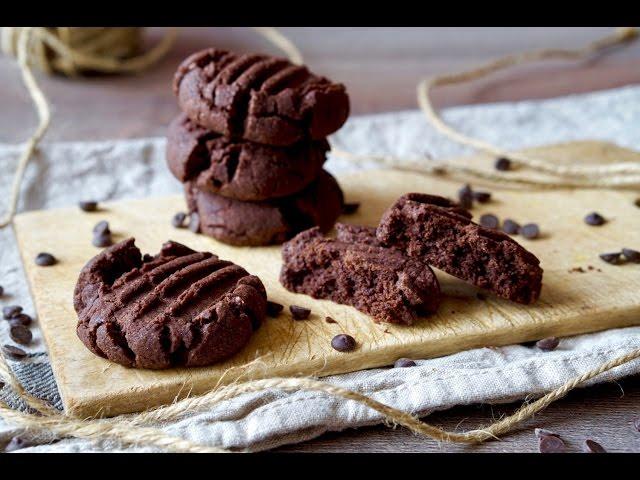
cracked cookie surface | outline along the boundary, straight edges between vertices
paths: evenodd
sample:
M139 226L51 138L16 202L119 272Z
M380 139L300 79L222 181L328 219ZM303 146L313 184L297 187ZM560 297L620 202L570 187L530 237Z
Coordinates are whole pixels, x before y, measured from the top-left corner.
M436 311L440 302L440 289L436 276L430 268L419 260L407 257L401 251L382 247L376 239L374 228L342 224L337 224L337 239L324 237L318 228L314 228L301 233L285 244L282 249L283 265L280 275L280 281L288 290L352 306L372 317L374 321L410 325L419 317Z
M314 226L319 226L322 231L330 230L341 213L343 204L343 194L337 182L330 174L323 170L317 179L300 192L290 196L259 202L245 202L204 191L198 188L194 182L185 182L185 190L189 211L197 213L199 217L199 231L228 244L246 246L256 246L282 243L296 234Z
M78 315L77 334L81 341L95 354L128 367L159 369L184 366L190 367L210 365L230 357L246 345L253 332L263 322L266 312L266 291L259 278L248 273L241 267L207 252L196 252L185 246L171 241L165 243L159 253L145 262L131 237L108 248L89 261L81 271L74 293L74 307Z
M320 140L339 129L347 119L349 112L349 100L344 86L312 73L304 66L295 65L285 59L263 55L235 54L227 51L210 48L194 53L182 62L174 77L173 87L181 109L196 123L222 135L270 145L285 146L294 144L305 139Z
M376 234L381 244L398 249L410 256L420 258L426 263L479 287L486 289L503 298L520 303L527 304L535 302L540 294L543 271L539 265L539 259L507 235L497 230L483 227L471 221L471 214L446 198L416 193L411 193L401 197L382 216Z
M196 125L184 114L180 114L169 125L167 138L166 159L170 170L176 178L183 182L192 180L200 189L227 197L248 201L256 201L290 195L303 189L317 177L325 161L329 145L326 140L304 141L286 148L270 146L241 140L233 140Z

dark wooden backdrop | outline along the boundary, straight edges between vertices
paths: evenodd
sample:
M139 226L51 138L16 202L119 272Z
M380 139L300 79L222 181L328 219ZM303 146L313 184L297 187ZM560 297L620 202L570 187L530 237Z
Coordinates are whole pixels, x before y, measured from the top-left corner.
M347 85L352 100L353 114L358 114L415 108L415 85L422 76L458 70L503 54L541 47L577 47L610 32L609 28L594 27L576 28L455 28L301 28L282 29L300 48L312 69ZM153 69L140 75L74 79L38 76L53 106L53 124L45 140L89 140L163 135L165 127L177 110L170 88L171 76L178 62L192 51L209 46L245 51L277 52L253 32L244 28L194 28L181 30L179 41L172 53ZM575 391L503 439L478 446L439 445L430 440L415 436L400 428L394 430L381 426L328 434L307 443L284 447L281 451L346 452L379 452L394 451L417 452L467 451L476 452L528 452L538 450L532 428L539 426L561 433L571 450L578 451L584 438L595 438L611 451L640 451L640 434L633 427L633 420L640 415L640 378L631 378L618 383ZM443 88L435 92L435 104L440 106L549 97L640 83L640 47L639 43L589 62L549 62L518 68L468 85ZM0 142L19 142L28 137L37 121L14 60L0 56ZM449 428L468 429L480 426L514 410L519 404L494 406L486 405L465 406L431 415L427 421ZM148 40L153 43L162 33L161 29L150 29Z

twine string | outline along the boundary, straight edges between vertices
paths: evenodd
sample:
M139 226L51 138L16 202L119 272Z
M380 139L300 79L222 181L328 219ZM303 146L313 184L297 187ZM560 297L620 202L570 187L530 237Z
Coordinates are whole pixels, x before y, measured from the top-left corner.
M43 432L60 437L73 437L91 440L111 439L127 445L148 445L164 450L199 453L209 452L226 453L230 450L214 446L203 445L169 435L158 428L143 425L166 422L200 410L206 409L243 394L273 389L288 391L315 391L356 402L380 413L386 422L401 425L413 432L442 442L475 443L497 438L511 430L572 390L599 375L640 358L640 349L635 349L574 378L530 404L523 406L513 414L484 428L464 432L448 431L422 421L414 415L389 406L363 394L310 378L274 378L241 382L214 389L207 393L133 415L102 419L75 419L61 413L25 391L5 362L4 354L0 351L0 375L19 397L27 403L33 412L19 412L0 401L0 417L27 430ZM9 212L2 221L10 222L24 168L50 121L48 105L31 72L27 52L30 39L36 30L42 42L59 54L65 51L47 31L26 27L20 33L17 48L17 55L23 78L33 100L40 120L38 128L26 146L17 169ZM420 159L401 159L391 156L362 156L334 149L335 153L354 159L374 160L393 167L435 174L449 172L481 176L508 185L512 182L525 187L538 184L524 177L488 172L472 167L434 162L426 167ZM302 55L293 43L272 27L257 27L256 31L284 51L294 63L303 63ZM110 71L118 71L114 63L89 59L75 51L68 57L73 64ZM590 53L629 41L629 31L625 35L605 38L584 50ZM519 156L518 161L538 170L557 175L565 175L548 169L549 165L527 157L524 163ZM145 68L153 62L148 60L131 60L124 71L134 71ZM566 186L569 179L536 180L549 187ZM165 53L172 41L149 56L156 61ZM422 100L421 106L426 114L430 103L428 96L429 88L422 88L427 98ZM613 176L606 179L609 186L621 186L623 179ZM524 60L497 61L495 68L524 62ZM575 178L573 186L594 185L587 179ZM556 51L555 57L575 58L576 54L569 54L565 51ZM632 173L617 166L612 172ZM434 109L426 118L438 117ZM485 67L481 72L496 71ZM425 85L443 84L445 80ZM639 179L629 176L636 185ZM451 77L459 82L463 76ZM535 58L525 55L519 58Z

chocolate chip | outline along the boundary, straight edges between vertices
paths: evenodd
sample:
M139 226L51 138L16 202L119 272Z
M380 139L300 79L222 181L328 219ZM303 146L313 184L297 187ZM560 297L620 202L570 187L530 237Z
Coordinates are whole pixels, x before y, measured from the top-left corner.
M351 336L347 334L341 334L334 336L331 342L332 347L336 350L342 352L348 352L354 350L356 346L356 340Z
M477 294L476 292L476 297L478 300L485 301L487 298L488 297L484 294L480 292L478 292Z
M520 229L520 225L516 222L511 219L505 219L503 223L502 228L503 232L508 233L506 234L514 235L518 233Z
M533 239L538 238L540 233L538 225L534 223L530 223L523 226L519 229L519 233L525 238L529 239Z
M508 159L503 157L496 159L494 166L496 170L503 171L507 171L511 169L512 162Z
M25 326L21 324L12 324L10 330L10 336L12 340L19 344L23 345L27 345L31 342L33 337L31 331Z
M94 226L92 231L94 235L99 235L107 233L111 233L110 230L109 224L107 221L103 220L99 222Z
M102 232L104 233L95 234L92 240L92 243L95 247L102 248L110 246L113 244L112 237L110 232Z
M267 301L267 315L274 318L279 316L284 307L284 306L278 303L270 301Z
M342 213L346 215L350 215L355 213L359 208L361 203L355 202L352 203L344 203L342 209Z
M337 324L336 320L329 316L328 315L325 319L325 322L328 323L333 324Z
M536 428L534 431L536 437L541 438L544 436L550 436L559 437L559 435L555 433L545 429L540 428Z
M147 253L145 253L142 258L142 262L145 263L147 263L153 260L154 258L153 256Z
M544 435L539 438L539 449L540 453L564 453L566 448L564 442L559 437L551 435Z
M599 226L603 225L606 221L604 217L597 212L593 212L584 217L584 219L585 223L592 226Z
M9 319L13 318L21 313L23 309L21 306L15 305L9 305L11 306L7 306L3 307L2 312L4 319Z
M636 418L634 422L634 426L637 431L640 432L640 418Z
M622 263L621 252L614 252L610 253L604 253L599 255L599 258L605 262L610 264L617 265L618 265Z
M177 212L172 218L171 223L173 227L178 228L183 228L185 227L184 223L186 219L186 214L183 212Z
M49 253L43 252L37 255L35 259L35 263L39 266L51 266L57 263L57 261L55 257Z
M98 206L98 202L96 201L79 201L78 205L80 209L86 212L92 212L96 211Z
M556 349L559 344L559 339L555 337L550 337L537 341L535 345L541 350L544 351L552 351Z
M24 359L27 355L25 351L19 348L12 345L5 345L2 347L5 355L10 358L15 360L19 360Z
M31 324L32 323L32 319L29 315L22 313L19 314L9 319L10 324L13 325L22 325L27 326Z
M413 360L406 358L399 358L394 364L394 368L404 368L413 367L417 365Z
M4 294L4 289L0 284L0 296L3 296Z
M200 229L200 218L198 213L194 212L193 211L190 215L189 224L188 226L191 231L195 233L199 233Z
M485 214L480 217L479 222L481 226L488 228L494 229L498 228L499 224L499 220L498 217L492 214Z
M622 248L622 254L627 261L634 263L640 263L640 252L638 251L626 248Z
M303 320L307 319L310 315L311 311L310 309L295 305L290 305L289 308L293 318L296 320Z
M487 203L491 200L491 192L476 191L474 192L473 193L473 198L477 201L482 204Z
M29 446L28 442L21 438L22 437L14 436L8 443L4 448L4 452L10 452L25 448Z
M603 446L593 440L590 439L586 439L583 445L583 450L587 453L607 453Z
M635 206L640 208L640 198L637 198L634 202L634 204Z
M467 184L460 189L459 189L458 193L458 197L459 203L461 207L468 210L472 208L473 204L473 192L470 185Z

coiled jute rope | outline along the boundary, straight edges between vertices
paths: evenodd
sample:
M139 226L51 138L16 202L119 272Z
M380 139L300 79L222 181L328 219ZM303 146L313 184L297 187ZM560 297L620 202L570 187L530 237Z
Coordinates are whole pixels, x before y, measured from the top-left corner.
M203 395L191 396L167 405L136 414L109 418L76 419L58 411L24 390L0 353L0 378L30 407L27 412L16 411L0 400L0 417L24 430L52 438L73 437L91 440L112 440L124 445L145 446L171 451L198 453L229 453L227 449L199 444L166 434L157 425L206 409L244 394L272 389L287 391L315 391L357 402L379 413L387 423L401 425L413 432L439 441L471 444L499 438L575 388L606 372L640 358L640 349L634 349L572 379L535 401L522 407L513 414L483 428L465 432L447 431L424 422L414 415L381 403L363 394L311 378L272 378L237 382L213 389ZM534 157L512 154L477 140L468 138L447 126L432 107L428 94L432 87L478 78L501 68L543 58L580 58L603 49L628 42L638 34L627 29L618 31L612 36L579 51L552 50L509 57L471 71L424 81L418 85L418 100L428 119L441 131L452 139L494 155L505 156L526 167L560 177L556 180L528 180L524 177L440 162L382 156L358 155L334 148L333 153L355 160L373 160L383 165L429 173L467 174L511 186L578 187L617 187L623 185L621 176L640 172L637 164L621 164L593 167L575 165L560 167ZM114 73L123 71L136 72L148 67L168 52L177 32L171 29L161 43L145 54L126 60L119 59L136 51L119 44L125 38L136 39L134 32L108 33L106 39L96 39L88 33L75 33L28 27L9 33L2 31L3 49L16 53L24 81L38 111L39 126L26 145L16 174L10 208L1 225L11 222L24 168L50 122L50 114L46 100L31 71L33 64L44 70L74 75L87 69ZM302 63L303 57L294 44L273 27L256 27L256 31L282 50L295 63ZM68 46L84 35L93 39L93 48ZM119 48L117 56L110 56L101 52L111 42ZM595 183L588 175L600 176L609 183ZM252 363L245 366L246 375L251 375Z

